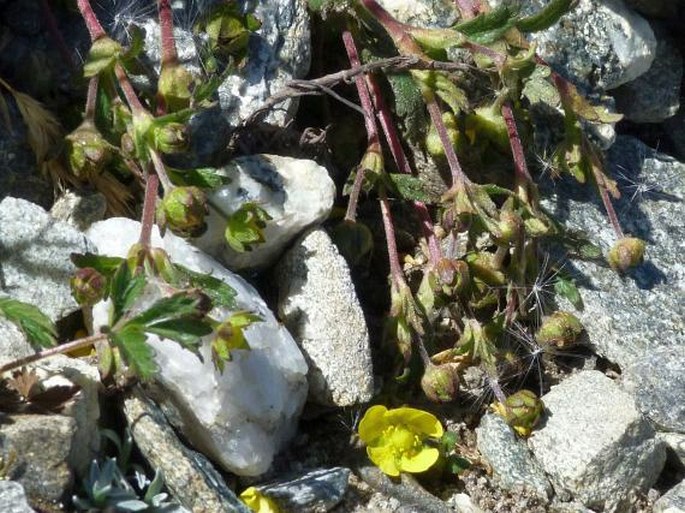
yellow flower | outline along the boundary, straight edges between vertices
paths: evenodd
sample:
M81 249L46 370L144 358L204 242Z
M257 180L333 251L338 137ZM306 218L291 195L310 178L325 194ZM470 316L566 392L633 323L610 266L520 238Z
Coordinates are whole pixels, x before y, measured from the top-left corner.
M280 510L273 500L262 493L254 487L249 487L240 494L240 499L253 511L257 513L280 513Z
M367 453L372 462L378 466L383 472L391 476L398 476L400 472L418 473L427 470L436 462L439 456L438 448L426 446L425 442L428 437L437 438L443 436L443 427L435 416L427 412L412 408L404 407L388 410L385 406L377 405L368 409L359 425L359 436L367 446Z

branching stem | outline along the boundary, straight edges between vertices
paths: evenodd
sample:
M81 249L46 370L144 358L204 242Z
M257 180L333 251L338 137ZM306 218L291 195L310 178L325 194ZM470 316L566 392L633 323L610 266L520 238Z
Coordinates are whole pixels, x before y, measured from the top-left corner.
M89 0L77 0L77 4L90 35L92 42L106 36L105 32L93 10Z

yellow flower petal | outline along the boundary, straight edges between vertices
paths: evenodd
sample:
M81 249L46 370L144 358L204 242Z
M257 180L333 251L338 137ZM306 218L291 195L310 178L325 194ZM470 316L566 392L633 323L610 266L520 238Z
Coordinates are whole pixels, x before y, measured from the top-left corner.
M433 415L427 412L413 408L405 407L390 410L386 416L388 424L394 424L403 423L411 430L418 434L438 438L443 435L443 428L439 420Z
M389 446L373 447L367 447L367 453L372 462L383 472L388 475L396 477L399 476L399 469L397 465L397 461L396 454L393 447L388 445Z
M254 487L249 487L240 494L240 499L253 511L257 513L280 513L280 510L273 500L263 494Z
M388 425L385 416L388 411L386 407L382 405L375 405L368 409L360 422L358 432L360 437L367 445L374 442L377 438L381 436L383 431Z
M400 458L399 466L401 471L413 473L419 473L424 471L431 467L439 458L439 451L435 448L424 447L423 449L412 455L411 453L406 453Z

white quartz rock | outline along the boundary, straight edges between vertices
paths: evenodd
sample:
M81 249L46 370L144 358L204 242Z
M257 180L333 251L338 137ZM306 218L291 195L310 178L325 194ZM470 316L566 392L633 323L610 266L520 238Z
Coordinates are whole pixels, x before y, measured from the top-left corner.
M330 212L336 193L335 186L326 169L311 160L298 159L273 155L254 155L235 159L221 170L232 182L215 190L209 196L210 214L207 218L208 229L200 238L193 240L194 244L222 262L227 267L233 270L240 270L266 267L275 261L287 245L302 231L307 227L324 221ZM272 219L266 222L264 232L265 242L254 245L252 250L240 253L232 249L225 240L226 217L236 211L246 202L254 202L268 213Z
M235 351L233 361L227 362L223 375L213 368L210 351L211 336L205 337L200 351L205 362L173 342L150 335L148 341L155 351L160 370L154 381L161 390L165 409L173 414L171 419L190 442L229 471L242 475L254 476L264 473L269 467L274 456L295 432L298 418L307 396L307 365L295 342L285 328L280 325L254 289L240 277L223 268L220 264L182 239L168 232L162 240L154 227L152 235L152 246L165 248L172 261L199 272L209 273L231 286L236 292L237 309L258 313L264 320L248 327L245 332L251 351ZM102 255L125 256L130 246L137 241L140 225L137 221L121 218L114 218L94 224L86 233ZM108 305L100 302L93 310L94 327L106 323ZM215 308L210 315L221 320L231 313L227 308Z

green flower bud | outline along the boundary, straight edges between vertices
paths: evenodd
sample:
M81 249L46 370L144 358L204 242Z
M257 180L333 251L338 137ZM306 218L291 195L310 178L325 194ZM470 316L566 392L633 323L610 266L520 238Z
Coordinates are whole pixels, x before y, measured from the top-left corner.
M629 269L642 263L645 250L645 242L640 239L631 237L626 237L617 241L608 253L607 259L610 265L616 272L623 273Z
M491 405L492 410L499 415L521 436L529 436L533 428L539 420L544 410L544 404L533 392L524 389L517 392L506 399L503 403L497 402Z
M67 153L70 166L75 176L82 179L99 174L112 157L112 147L103 137L91 121L86 120L79 127L66 137L66 141Z
M425 369L421 382L421 387L428 399L434 402L449 402L457 398L459 387L459 379L455 365L451 364L436 365L430 364Z
M499 242L506 244L513 242L520 236L523 228L523 221L520 215L513 211L500 211L500 219L498 226L500 234L498 238Z
M544 318L542 323L535 336L537 343L543 345L552 345L561 349L569 347L576 343L579 336L583 332L584 328L576 316L568 312L562 311L556 311L551 315Z
M176 234L183 237L199 237L206 229L205 216L208 212L207 201L204 192L197 187L190 186L188 187L176 187L167 192L158 207L157 214L159 224L163 227L168 227Z
M159 126L155 126L153 134L154 147L163 153L169 154L178 153L186 150L188 146L188 142L186 132L186 127L183 123L171 122Z
M191 94L190 90L193 83L193 78L190 72L184 66L177 64L171 65L163 65L160 74L158 85L158 94L163 100L168 112L174 112L186 108L190 105Z
M102 274L92 267L85 267L77 270L74 274L70 281L72 295L76 301L81 306L91 306L100 301L105 295L107 279Z

